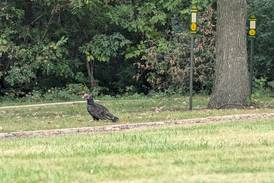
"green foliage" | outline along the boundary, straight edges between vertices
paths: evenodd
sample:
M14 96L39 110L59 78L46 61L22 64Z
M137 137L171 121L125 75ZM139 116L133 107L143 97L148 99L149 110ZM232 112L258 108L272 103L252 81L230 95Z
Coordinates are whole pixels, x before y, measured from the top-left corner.
M84 46L80 47L80 51L86 56L86 60L89 61L97 60L102 62L106 62L110 60L112 58L114 58L118 56L118 54L121 54L121 49L131 43L129 40L128 40L122 35L118 33L113 34L109 36L105 35L98 35L94 36L92 40L88 43L87 42Z
M90 92L86 85L80 84L68 84L66 87L62 88L51 88L43 92L44 91L36 92L32 93L31 97L33 98L37 98L37 95L42 99L46 101L53 101L57 99L62 101L75 100L80 100L81 96L85 93L86 93Z
M68 51L65 46L66 43L68 39L64 37L61 38L61 39L56 42L51 42L47 44L38 45L34 48L33 53L35 53L35 57L34 68L38 70L41 70L44 75L47 76L65 77L69 77L72 76L71 69L70 71L69 65L66 59L68 55Z
M48 77L52 77L68 79L73 77L73 74L66 59L68 55L68 51L64 46L68 39L63 37L56 42L42 43L38 43L29 48L25 46L20 47L18 46L11 45L7 52L3 53L3 57L10 59L6 61L9 70L3 73L5 84L13 88L17 88L26 89L36 86L42 85L43 82L47 80Z
M188 29L188 25L183 29L178 29L179 16L169 23L171 24L170 35L163 32L162 33L165 37L159 39L151 40L148 42L142 42L142 47L138 45L141 49L145 49L141 61L136 64L138 67L139 71L135 78L138 80L145 78L152 90L171 93L181 92L184 93L187 91L189 84L189 57L190 53L189 51L190 37ZM210 81L213 77L213 68L215 52L214 20L214 11L210 6L205 8L204 9L205 13L200 13L200 31L196 39L195 45L197 45L195 52L195 78L195 89L198 91L205 90L209 91L212 87ZM136 56L133 53L132 56Z
M274 80L274 44L273 40L274 34L274 14L272 13L274 10L274 1L270 0L251 0L247 3L249 3L249 15L255 15L257 19L257 35L255 39L255 56L254 61L256 78L267 78L268 82Z
M125 93L143 93L147 94L151 92L176 93L184 93L188 90L189 66L189 44L190 38L189 29L191 5L196 5L198 9L198 20L199 30L195 40L195 53L194 88L196 92L210 93L213 84L215 49L216 0L175 0L171 1L161 0L130 1L112 0L72 0L68 1L58 0L33 0L29 1L0 1L0 96L10 92L16 96L23 96L36 91L45 91L52 88L64 88L70 84L78 83L89 86L89 79L85 61L93 63L95 79L99 85L95 92L98 96L103 93L113 95ZM257 19L258 35L255 42L255 78L265 78L269 82L274 80L273 44L274 28L273 18L274 4L272 0L249 0L249 14L256 15Z
M255 88L257 88L259 90L264 90L266 88L267 84L267 79L265 78L261 78L259 79L255 79Z
M267 85L273 89L274 89L274 81L270 81L266 84L269 84Z
M121 4L113 7L109 13L110 14L108 14L112 22L120 26L130 32L132 32L136 33L140 32L144 34L149 38L159 38L160 34L157 31L157 24L158 26L165 25L167 22L167 15L162 11L158 7L160 3L155 3L153 0L152 2L148 2L133 4Z
M22 86L22 85L31 83L32 81L35 77L35 75L30 68L26 66L25 67L21 67L15 66L13 67L11 67L7 74L8 74L6 78L5 76L5 80L11 87L18 86Z

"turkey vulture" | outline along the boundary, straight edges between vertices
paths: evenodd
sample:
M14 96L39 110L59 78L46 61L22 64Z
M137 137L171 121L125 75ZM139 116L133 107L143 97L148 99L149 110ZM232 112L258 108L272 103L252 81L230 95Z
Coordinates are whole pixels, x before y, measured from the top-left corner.
M87 100L87 110L91 116L92 116L94 120L98 121L99 120L111 120L112 122L116 122L120 119L119 118L110 113L107 108L101 105L94 102L92 95L88 94L84 94L82 98L85 98L83 99Z

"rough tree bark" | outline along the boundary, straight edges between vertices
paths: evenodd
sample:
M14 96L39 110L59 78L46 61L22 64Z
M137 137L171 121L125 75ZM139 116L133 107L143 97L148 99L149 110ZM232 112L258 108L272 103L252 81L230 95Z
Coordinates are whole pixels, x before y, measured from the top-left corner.
M216 54L215 77L213 92L208 106L210 108L233 108L240 107L246 105L247 99L250 94L249 78L248 67L247 54L246 31L247 4L246 0L217 0L217 29Z

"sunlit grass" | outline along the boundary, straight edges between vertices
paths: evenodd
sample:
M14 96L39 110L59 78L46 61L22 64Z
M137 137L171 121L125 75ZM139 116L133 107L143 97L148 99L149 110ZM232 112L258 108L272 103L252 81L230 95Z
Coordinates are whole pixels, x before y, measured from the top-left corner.
M274 179L274 119L266 121L247 121L209 125L199 125L171 128L161 128L150 130L113 133L109 134L84 135L43 138L32 138L0 141L0 182L74 182L149 182L153 183L165 182L210 183L214 182L235 183L272 183Z

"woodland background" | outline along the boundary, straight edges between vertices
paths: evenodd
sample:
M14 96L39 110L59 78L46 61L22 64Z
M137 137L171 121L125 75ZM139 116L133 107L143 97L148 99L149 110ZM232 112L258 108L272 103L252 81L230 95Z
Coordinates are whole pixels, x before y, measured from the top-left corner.
M196 93L210 94L213 85L215 56L216 4L214 0L176 0L170 1L160 0L26 0L1 0L0 7L0 97L55 97L67 99L74 95L78 95L84 91L91 91L95 95L129 95L137 93L147 94L158 93L172 94L176 93L187 94L189 85L190 34L189 29L191 4L196 4L199 10L199 31L195 38L195 52L194 89ZM254 60L255 76L255 87L259 89L273 88L274 72L274 0L248 0L249 15L255 15L257 19L257 36L255 42L255 56Z

